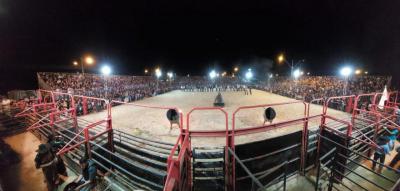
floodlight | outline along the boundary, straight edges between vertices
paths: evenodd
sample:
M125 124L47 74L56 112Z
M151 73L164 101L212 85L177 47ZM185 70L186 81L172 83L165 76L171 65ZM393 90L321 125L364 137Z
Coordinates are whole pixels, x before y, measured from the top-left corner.
M106 65L102 67L101 70L102 74L105 75L110 75L111 73L111 68L108 66Z
M340 74L345 77L346 77L350 76L353 72L352 68L347 66L345 67L344 67L340 70Z

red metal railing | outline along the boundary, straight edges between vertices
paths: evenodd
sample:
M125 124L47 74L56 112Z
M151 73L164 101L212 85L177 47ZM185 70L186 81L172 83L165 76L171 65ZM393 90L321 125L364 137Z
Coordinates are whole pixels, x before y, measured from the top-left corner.
M167 110L172 109L178 112L179 116L179 124L180 132L181 134L185 134L183 127L183 114L181 110L179 108L175 107L171 107L165 106L167 107L155 106L145 105L141 104L129 103L118 101L113 100L112 102L111 100L111 105L113 105L113 103L118 104L122 104L136 107L145 108L154 109L158 109ZM110 105L110 109L109 113L111 113L111 107ZM185 139L181 139L182 142Z
M278 103L270 104L266 104L250 106L245 106L237 108L233 113L232 118L232 123L231 142L230 147L234 153L235 149L235 143L234 141L235 135L243 135L261 132L266 131L271 129L283 127L299 123L299 122L303 122L303 125L305 125L307 108L307 104L303 101L294 101L290 102ZM298 104L301 103L304 105L304 109L303 118L296 119L282 122L265 125L254 127L250 127L246 128L236 129L236 116L239 111L249 109L257 108L261 108L277 106L294 104ZM236 162L234 157L232 156L230 160L232 165L232 172L231 179L232 189L235 190L235 176L236 178L235 170L235 166ZM302 159L301 159L301 165L302 163Z
M235 191L235 161L234 157L230 158L228 154L228 147L235 151L235 135L244 135L262 132L275 128L281 128L296 124L303 124L303 129L301 155L301 169L304 169L306 153L307 153L307 143L309 120L321 117L320 132L325 128L337 132L334 126L327 126L326 119L334 121L339 125L345 125L347 129L346 136L351 136L353 130L358 131L357 129L353 129L354 120L360 118L357 114L364 112L372 115L376 117L375 122L363 117L362 120L370 121L372 125L376 125L377 130L381 121L385 120L394 127L400 129L400 127L391 120L395 116L395 112L384 116L376 110L377 106L376 102L378 97L381 93L368 94L344 96L332 97L324 101L324 99L316 99L307 104L301 101L238 107L232 114L232 129L229 129L228 118L228 114L223 108L213 107L204 107L194 108L187 113L186 118L186 130L183 126L183 114L177 107L163 107L143 105L116 101L109 101L105 99L98 98L44 90L39 90L38 103L33 105L31 111L35 114L47 113L50 120L49 126L53 126L54 123L60 123L67 120L75 119L76 128L76 99L80 99L84 108L84 114L88 114L87 105L87 101L92 99L104 102L107 110L105 119L89 124L77 133L57 154L61 155L77 148L82 144L86 144L90 157L90 146L89 142L107 133L109 142L112 146L112 137L111 108L113 104L125 104L139 107L157 109L175 109L179 114L180 136L177 137L177 141L172 149L167 161L167 175L165 183L164 191L177 190L191 190L191 184L192 180L191 173L191 137L225 137L226 141L225 154L225 177L228 177L227 188ZM239 111L254 108L278 106L291 104L304 104L304 110L303 117L271 124L236 129L236 116ZM225 130L191 130L190 119L192 112L199 111L212 110L221 111L225 119ZM330 116L328 113L329 103L337 99L347 100L346 111L352 114L351 121L345 120ZM71 101L71 108L63 111L56 111L56 99L58 95L68 96ZM358 101L364 96L369 96L372 100L371 106L373 110L369 111L358 108ZM314 102L323 102L321 114L314 115L310 116L310 109ZM392 92L388 95L395 95L396 97L393 102L388 102L385 108L391 111L396 109L398 92ZM92 136L88 133L90 129L105 124L106 129ZM373 140L365 136L362 137L366 140L355 138L357 141L377 147ZM50 102L45 102L41 98L41 94L48 94L51 98ZM44 125L39 123L35 126L31 126L28 130L39 128ZM320 147L320 140L318 140L317 153L319 153ZM174 155L180 146L178 156ZM17 116L23 116L29 114L21 113ZM83 135L84 140L76 140ZM230 164L233 174L229 174Z
M53 126L55 123L59 123L67 121L72 119L75 121L76 118L75 117L74 112L75 114L75 110L74 108L70 108L62 111L54 111L44 116L39 120L26 129L29 131L30 130L34 130L45 126L49 126L52 128L53 134L54 132ZM42 121L50 121L47 123ZM39 114L39 112L35 113L33 114ZM65 118L61 118L61 116L63 117Z
M192 179L191 176L191 147L190 140L189 136L185 136L183 142L181 136L179 136L177 141L175 145L172 149L170 154L167 160L167 176L165 182L164 191L171 191L175 190L184 191L190 191L192 187L191 186ZM175 157L175 153L178 149L178 145L182 145L177 157Z
M232 137L231 131L229 130L228 119L228 114L223 108L219 107L196 107L189 111L186 116L187 121L186 122L186 128L185 132L189 137L225 137L226 141L225 154L225 177L229 177L228 163L226 161L230 160L229 159L228 147L232 148L234 143ZM216 110L221 112L224 115L225 119L225 130L190 130L190 117L193 112L198 111L213 111L211 110ZM228 180L228 187L232 180Z
M57 152L57 155L62 155L82 145L82 144L86 144L87 148L87 152L90 158L91 157L90 146L89 140L90 141L91 141L107 133L112 132L112 128L113 127L109 126L111 119L109 118L107 119L101 120L97 122L88 125L84 128L77 134L61 149ZM103 131L91 136L89 132L90 129L103 124L104 122L106 125L106 129ZM82 131L84 135L84 140L80 141L75 140L79 138L80 138ZM71 146L70 146L73 142L77 142L77 143Z

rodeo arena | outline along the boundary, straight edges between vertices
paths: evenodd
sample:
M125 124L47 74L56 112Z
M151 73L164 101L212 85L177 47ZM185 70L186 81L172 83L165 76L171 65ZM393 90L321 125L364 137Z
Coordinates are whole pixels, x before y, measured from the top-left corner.
M22 162L15 177L28 190L105 190L110 191L133 190L196 191L317 190L381 190L388 191L400 189L400 171L398 162L400 158L399 130L400 126L399 93L391 88L391 76L355 75L345 79L339 76L313 76L305 75L295 79L287 76L272 76L265 80L247 81L238 77L223 76L212 79L200 76L177 76L159 79L152 76L139 76L105 75L85 73L62 73L38 72L37 77L39 89L30 91L10 91L7 97L3 97L0 109L0 125L2 136L6 136L5 141L18 151L24 144Z

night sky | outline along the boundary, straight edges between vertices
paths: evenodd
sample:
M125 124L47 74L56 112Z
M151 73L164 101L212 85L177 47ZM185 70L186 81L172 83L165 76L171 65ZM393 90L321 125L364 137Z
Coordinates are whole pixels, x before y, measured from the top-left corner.
M371 73L397 75L400 69L400 0L372 1L359 0L279 1L268 1L264 0L254 1L196 1L188 0L178 1L164 0L160 1L144 0L123 1L49 0L0 0L0 93L17 88L31 89L36 88L35 71L64 71L75 72L79 70L71 63L86 53L96 56L97 64L89 69L93 72L98 72L100 66L104 63L111 65L115 74L125 74L142 75L145 67L150 69L160 65L163 70L172 70L181 75L205 75L210 68L229 71L236 65L260 65L274 72L284 73L288 71L288 67L284 65L278 66L272 62L280 52L285 53L287 58L296 60L305 59L303 69L317 75L336 74L340 66L348 64L366 69ZM396 76L395 83L400 80Z

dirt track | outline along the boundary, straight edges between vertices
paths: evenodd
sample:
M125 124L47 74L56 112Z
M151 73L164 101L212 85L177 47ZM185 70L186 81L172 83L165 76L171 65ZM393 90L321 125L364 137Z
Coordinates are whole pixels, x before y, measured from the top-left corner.
M113 128L121 130L128 133L152 139L166 142L175 143L179 132L177 125L170 131L165 109L156 109L142 108L125 104L112 108L112 120ZM211 107L217 94L216 92L185 92L177 90L168 93L138 101L133 103L137 104L166 107L167 106L179 108L184 114L184 126L186 129L186 115L193 107ZM243 106L258 105L287 102L292 102L296 100L274 94L257 90L253 90L252 95L245 96L243 92L221 92L225 103L224 109L228 114L228 123L230 130L232 127L232 113L239 107ZM225 117L221 111L194 111L190 117L190 130L222 130L226 128ZM236 122L236 129L263 125L264 120L263 115L263 107L243 110L237 113ZM300 118L304 116L304 103L297 103L295 104L276 106L272 107L276 110L277 115L273 123ZM299 124L255 134L238 136L235 139L236 144L255 141L291 132L296 131L302 128L302 124ZM225 144L225 137L221 138L192 138L192 144L198 146L219 146ZM87 120L94 122L105 117L105 112L100 112L81 117ZM311 105L310 115L321 113L322 107L318 105ZM334 116L344 117L346 114L340 111L330 110L329 113ZM319 124L319 118L310 122L311 127Z

